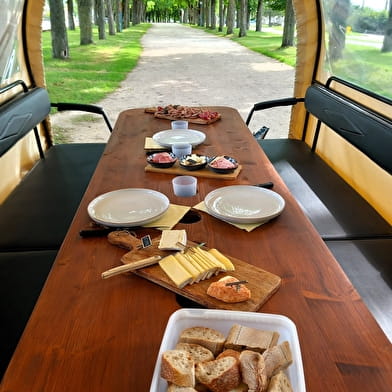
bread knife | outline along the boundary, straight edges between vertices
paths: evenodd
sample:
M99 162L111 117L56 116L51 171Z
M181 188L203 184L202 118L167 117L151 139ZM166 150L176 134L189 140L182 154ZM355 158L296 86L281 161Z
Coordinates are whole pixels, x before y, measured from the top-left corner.
M116 267L113 268L106 271L101 274L102 279L110 278L110 277L114 276L127 272L135 270L155 264L160 260L161 260L161 256L157 255L151 257L134 262Z

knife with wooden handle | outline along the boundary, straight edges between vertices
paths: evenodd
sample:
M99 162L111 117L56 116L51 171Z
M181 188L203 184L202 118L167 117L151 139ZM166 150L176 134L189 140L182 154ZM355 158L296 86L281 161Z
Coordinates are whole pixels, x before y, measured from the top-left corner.
M161 256L157 255L151 257L134 262L116 267L113 268L106 271L101 274L103 280L104 279L109 278L120 274L138 269L149 266L155 264L160 260L161 260Z

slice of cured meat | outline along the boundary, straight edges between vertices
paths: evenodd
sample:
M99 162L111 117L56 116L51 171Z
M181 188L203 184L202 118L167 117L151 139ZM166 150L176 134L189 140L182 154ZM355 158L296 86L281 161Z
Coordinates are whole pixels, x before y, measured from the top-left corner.
M191 123L205 124L209 124L216 121L220 119L221 117L220 113L213 111L200 107L193 107L178 105L169 105L165 106L159 106L155 108L146 108L145 111L149 113L153 113L155 117L160 118L171 120L180 120L178 119L186 120Z

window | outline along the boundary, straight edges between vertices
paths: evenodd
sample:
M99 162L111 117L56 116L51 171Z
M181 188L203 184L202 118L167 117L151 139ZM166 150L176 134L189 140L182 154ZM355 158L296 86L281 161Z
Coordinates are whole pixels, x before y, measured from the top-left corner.
M325 35L326 54L324 66L327 76L334 75L358 85L385 97L392 98L392 51L385 50L385 35L388 23L392 23L389 16L392 0L322 0L326 28Z
M5 84L15 73L19 71L20 65L18 57L18 28L23 9L24 0L5 0L2 5L2 9L0 13L0 85Z

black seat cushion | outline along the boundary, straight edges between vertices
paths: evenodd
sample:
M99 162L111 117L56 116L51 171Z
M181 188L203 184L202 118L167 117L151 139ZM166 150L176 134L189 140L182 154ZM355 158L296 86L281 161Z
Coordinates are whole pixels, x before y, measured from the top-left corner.
M302 141L290 139L263 139L259 143L290 190L312 222L320 234L325 239L373 237L384 236L392 236L392 227L377 211L351 187Z
M0 377L2 376L8 365L10 359L13 353L38 298L57 253L58 252L52 251L26 252L0 252L0 332Z
M0 207L0 247L1 251L25 250L58 249L62 242L92 175L105 147L104 143L84 143L82 144L66 144L56 145L49 149L44 160L40 160L37 164L26 176Z
M326 241L328 247L334 255L372 313L392 342L392 239L370 239L368 240L342 240L336 241L332 240Z

